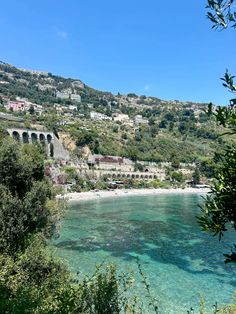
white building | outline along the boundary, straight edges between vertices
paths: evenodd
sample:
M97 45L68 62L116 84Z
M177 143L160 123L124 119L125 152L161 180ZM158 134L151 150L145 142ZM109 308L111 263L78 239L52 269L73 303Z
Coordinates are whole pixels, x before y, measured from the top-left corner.
M70 97L70 99L77 102L81 102L81 96L78 94L71 94Z
M71 105L70 104L68 108L70 109L68 110L77 111L78 110L77 106Z
M142 115L136 115L134 119L135 125L144 124L148 124L148 120L143 118Z
M70 98L70 94L66 92L61 92L57 91L56 93L56 97L62 99L69 99Z
M93 120L99 120L97 121L101 120L99 121L104 120L113 120L111 119L113 118L109 117L108 116L98 112L93 111L91 112L90 113L90 118Z
M37 115L41 115L43 111L43 106L41 105L36 104L32 104L33 107L35 112Z
M134 121L133 123L133 119L132 121L127 114L115 113L114 112L113 117L114 122L120 122L124 125L128 126L133 127Z
M56 103L55 102L53 108L54 106L54 108L57 112L58 113L63 113L66 109L66 107Z
M128 121L130 120L128 115L127 114L115 113L113 115L113 119L116 123L116 121L123 122Z
M81 102L81 96L78 94L74 94L70 91L72 90L70 89L66 90L62 91L64 92L57 91L56 93L56 97L62 99L69 99L73 101L80 102Z

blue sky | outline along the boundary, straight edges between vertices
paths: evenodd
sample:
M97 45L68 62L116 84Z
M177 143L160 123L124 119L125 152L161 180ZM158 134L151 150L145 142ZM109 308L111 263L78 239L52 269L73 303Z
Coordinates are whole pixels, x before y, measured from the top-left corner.
M85 0L8 0L1 2L0 19L0 37L1 41L0 60L10 63L18 67L31 69L44 70L67 77L79 78L92 87L107 91L125 93L134 92L141 95L145 94L165 99L189 100L203 102L213 102L217 104L227 104L232 95L222 87L220 79L227 67L231 73L236 73L236 30L229 30L220 32L211 30L211 24L206 18L206 0L145 0Z

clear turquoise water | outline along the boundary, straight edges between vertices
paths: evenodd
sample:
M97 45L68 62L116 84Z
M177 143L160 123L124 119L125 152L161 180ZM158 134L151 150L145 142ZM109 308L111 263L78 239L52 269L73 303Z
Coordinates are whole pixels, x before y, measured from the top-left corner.
M221 305L231 301L233 293L236 289L235 266L224 264L222 253L229 251L229 243L233 243L233 232L225 237L223 241L219 243L217 239L200 231L195 216L199 210L197 204L201 203L202 199L199 195L192 195L186 194L180 195L174 194L168 195L164 195L132 197L98 200L91 202L82 202L71 206L62 225L59 239L53 242L59 255L67 262L73 271L91 274L95 269L95 265L103 262L110 263L116 263L119 269L126 271L133 271L136 279L136 287L133 292L143 291L140 276L137 269L136 256L140 258L143 270L147 276L151 286L153 294L160 300L161 313L184 313L192 307L197 308L201 294L206 297L207 304L210 308L216 301Z

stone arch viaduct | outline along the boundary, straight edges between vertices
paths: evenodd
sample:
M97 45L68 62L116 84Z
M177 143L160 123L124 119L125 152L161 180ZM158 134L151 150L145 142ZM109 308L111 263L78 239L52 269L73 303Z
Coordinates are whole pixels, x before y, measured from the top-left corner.
M22 143L34 143L38 141L45 145L47 154L48 154L48 158L53 156L50 156L50 146L52 143L54 152L53 157L57 159L62 159L69 160L70 157L68 151L64 148L62 144L52 132L44 131L39 131L26 129L14 128L8 128L7 131L11 137L18 141Z
M32 143L37 141L44 142L49 144L54 142L54 135L52 132L38 131L25 129L9 128L7 131L11 137L23 143Z
M86 171L82 170L80 174L89 174L94 177L96 178L100 178L104 176L108 177L109 179L116 180L128 179L143 180L151 180L158 179L162 182L165 178L165 171L155 172L128 172L101 170L94 170Z

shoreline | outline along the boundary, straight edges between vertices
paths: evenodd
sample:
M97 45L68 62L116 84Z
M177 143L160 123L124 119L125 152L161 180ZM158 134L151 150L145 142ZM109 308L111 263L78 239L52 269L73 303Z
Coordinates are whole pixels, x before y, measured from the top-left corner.
M159 188L157 189L118 189L110 191L104 190L98 191L78 192L74 192L66 193L63 195L59 195L56 197L64 199L71 203L72 202L77 202L95 200L111 198L115 198L131 196L140 196L157 195L166 194L164 195L173 194L206 194L211 190L208 188L183 188L185 189L179 188L171 188L169 189Z

